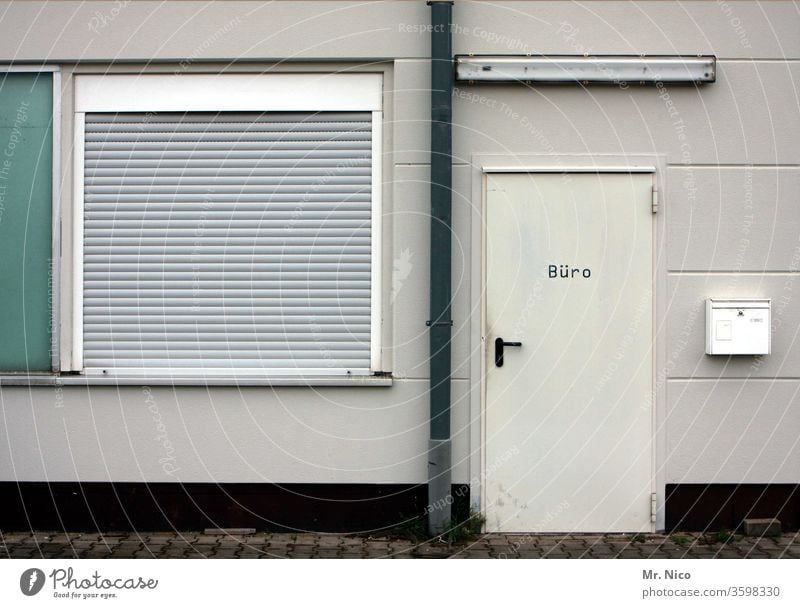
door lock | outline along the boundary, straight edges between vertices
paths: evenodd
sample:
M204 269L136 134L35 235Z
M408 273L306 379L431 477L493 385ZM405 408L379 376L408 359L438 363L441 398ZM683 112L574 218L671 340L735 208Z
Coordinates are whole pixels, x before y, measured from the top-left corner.
M523 343L519 342L510 342L504 341L501 337L497 337L495 341L495 365L498 367L502 367L504 362L504 347L510 346L511 347L521 347Z

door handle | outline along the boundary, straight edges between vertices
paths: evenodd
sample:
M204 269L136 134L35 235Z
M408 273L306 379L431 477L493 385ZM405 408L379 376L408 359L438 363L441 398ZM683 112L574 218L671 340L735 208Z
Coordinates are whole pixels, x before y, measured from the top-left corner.
M498 367L502 367L504 363L504 349L506 346L517 347L521 347L523 343L519 342L510 342L504 341L502 337L498 337L495 341L495 365Z

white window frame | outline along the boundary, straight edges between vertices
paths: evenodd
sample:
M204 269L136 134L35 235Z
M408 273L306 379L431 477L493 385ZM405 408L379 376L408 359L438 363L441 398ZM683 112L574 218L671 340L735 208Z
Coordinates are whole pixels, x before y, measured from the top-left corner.
M369 73L180 74L95 74L75 76L73 162L72 370L95 378L155 377L151 370L99 369L83 368L83 238L85 114L89 112L183 112L351 111L372 112L372 122L371 318L370 370L362 372L341 369L325 370L281 370L279 376L363 376L381 372L382 264L382 74ZM267 383L276 375L264 370L235 370L220 372L200 369L179 371L166 369L155 374L167 379L194 377L202 383L214 379L208 376L262 378Z

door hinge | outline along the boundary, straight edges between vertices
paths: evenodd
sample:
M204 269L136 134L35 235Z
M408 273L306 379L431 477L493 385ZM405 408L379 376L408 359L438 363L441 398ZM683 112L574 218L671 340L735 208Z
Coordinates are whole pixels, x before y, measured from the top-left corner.
M654 187L653 186L652 193L652 213L654 214L658 212L659 203L658 194L658 190Z
M657 508L657 497L656 493L651 493L651 522L656 522Z

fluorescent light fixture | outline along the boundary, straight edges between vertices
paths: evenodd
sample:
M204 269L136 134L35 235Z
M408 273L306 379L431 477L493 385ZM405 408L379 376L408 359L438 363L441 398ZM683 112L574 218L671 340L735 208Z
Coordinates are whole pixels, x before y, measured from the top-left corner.
M707 83L715 81L716 61L715 56L655 56L649 57L625 56L456 56L456 78L461 81L515 82L532 83L600 83L613 84L630 83Z

